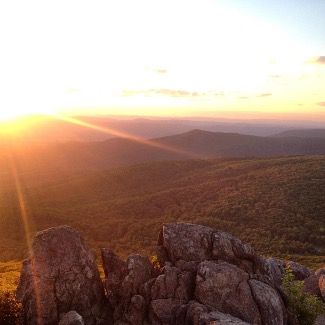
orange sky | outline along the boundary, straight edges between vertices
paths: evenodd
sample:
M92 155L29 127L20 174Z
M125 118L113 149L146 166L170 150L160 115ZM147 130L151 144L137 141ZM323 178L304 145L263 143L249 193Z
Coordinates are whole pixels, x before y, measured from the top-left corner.
M149 116L214 116L258 118L325 119L325 49L321 31L325 20L315 16L321 10L322 2L313 1L313 6L291 8L291 20L281 18L280 14L285 8L260 6L264 2L248 1L244 8L239 1L172 1L132 0L110 1L21 1L14 0L0 3L0 38L2 50L0 54L0 120L8 119L19 115L37 113L144 115ZM300 15L304 10L309 12L302 23Z

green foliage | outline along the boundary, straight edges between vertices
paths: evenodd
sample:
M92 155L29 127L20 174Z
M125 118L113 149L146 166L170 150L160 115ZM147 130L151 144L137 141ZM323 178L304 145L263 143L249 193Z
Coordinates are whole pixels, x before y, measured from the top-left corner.
M3 325L18 325L23 324L23 316L22 307L20 303L18 303L13 292L0 292L0 324Z
M315 269L323 264L325 256L325 156L293 157L265 159L195 160L179 161L165 161L98 171L86 171L66 174L56 169L41 173L36 166L33 172L21 174L21 191L24 195L28 225L32 233L49 227L67 224L79 230L96 252L99 247L108 247L123 257L135 252L150 255L152 246L157 244L157 236L162 225L169 222L189 222L207 225L228 232L253 245L257 252L266 256L273 256L293 260ZM24 228L20 214L20 207L14 180L0 172L0 262L23 259L27 253ZM8 265L2 268L0 263L0 273L11 272L10 281L14 286L13 276L19 273L19 268L13 268ZM5 277L0 274L0 285Z
M154 272L156 277L157 276L159 275L162 274L162 266L161 266L157 255L153 255L150 257L150 261L153 266Z
M300 325L312 325L318 316L325 313L325 304L317 297L308 293L304 292L304 281L296 281L291 269L287 267L284 274L282 283L284 291L288 300L288 306L290 311L296 316L299 321Z

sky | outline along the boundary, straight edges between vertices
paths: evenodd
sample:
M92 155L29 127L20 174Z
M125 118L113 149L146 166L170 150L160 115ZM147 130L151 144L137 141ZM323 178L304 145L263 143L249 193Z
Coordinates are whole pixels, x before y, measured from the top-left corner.
M97 0L42 0L0 1L0 119L6 119L25 114L40 113L129 115L267 118L325 120L325 1L321 0L244 0L136 0L103 1Z

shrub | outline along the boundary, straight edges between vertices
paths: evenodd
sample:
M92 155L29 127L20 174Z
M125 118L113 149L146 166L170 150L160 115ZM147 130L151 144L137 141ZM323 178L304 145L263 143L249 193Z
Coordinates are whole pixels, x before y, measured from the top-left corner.
M3 325L18 325L23 324L23 318L22 307L20 303L18 303L13 292L0 292L0 324Z
M287 298L289 311L295 315L299 321L300 325L309 325L314 324L317 317L325 312L325 305L318 297L308 293L304 292L304 281L296 281L291 269L287 267L284 274L282 282L283 288Z

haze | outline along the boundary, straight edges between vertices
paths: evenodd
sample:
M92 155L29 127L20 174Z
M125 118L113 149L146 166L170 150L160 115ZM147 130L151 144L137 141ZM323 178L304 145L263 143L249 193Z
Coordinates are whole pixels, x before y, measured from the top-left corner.
M324 121L325 94L325 2L320 0L291 2L247 1L138 1L72 1L3 1L0 5L0 40L1 44L0 63L0 119L6 120L23 115L36 113L78 115L134 115L183 117L187 116L241 118L267 118Z

